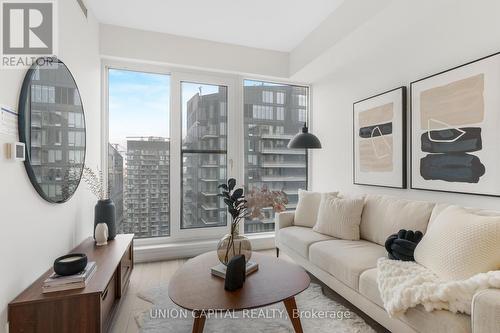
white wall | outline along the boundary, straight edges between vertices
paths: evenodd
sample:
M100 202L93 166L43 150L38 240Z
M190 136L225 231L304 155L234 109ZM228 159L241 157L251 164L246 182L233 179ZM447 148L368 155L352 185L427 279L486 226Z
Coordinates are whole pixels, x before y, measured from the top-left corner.
M290 54L290 76L299 74L311 62L324 53L331 47L336 44L378 13L386 8L391 2L391 0L379 0L375 1L357 0L344 0L336 10L334 11L320 24L298 45L294 48Z
M105 57L128 59L175 65L208 70L238 73L246 73L276 77L288 77L289 63L288 53L229 44L173 35L164 33L154 32L102 24L100 30L100 52Z
M0 236L0 333L6 328L7 312L7 304L25 288L50 267L55 258L66 253L83 239L92 234L93 224L93 206L96 200L82 183L72 199L65 204L51 204L41 199L30 183L22 163L6 160L4 154L4 144L14 140L0 135L0 205L1 209L0 218L1 229ZM75 0L60 0L58 4L59 18L59 58L64 61L73 74L80 90L86 115L87 129L87 164L96 168L100 159L100 62L98 50L99 27L95 18L90 14L88 20L83 16ZM17 106L18 98L25 71L15 70L0 70L0 105Z
M496 198L413 190L402 190L352 185L352 102L403 85L408 85L412 81L496 52L500 51L500 2L495 0L466 1L450 0L399 0L393 2L382 11L333 46L309 66L303 77L314 77L316 81L313 85L313 130L322 141L323 149L312 153L312 188L316 190L340 189L346 191L382 193L415 199L444 202L453 202L465 205L500 209L500 199Z

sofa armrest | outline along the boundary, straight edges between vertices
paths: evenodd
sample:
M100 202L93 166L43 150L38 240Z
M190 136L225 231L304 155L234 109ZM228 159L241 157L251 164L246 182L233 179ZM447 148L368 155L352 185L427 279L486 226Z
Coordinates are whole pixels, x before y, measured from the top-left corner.
M497 332L500 327L500 289L487 289L477 292L474 296L472 302L471 318L472 322L472 333L484 333Z
M283 211L285 212L276 213L275 216L275 243L277 250L279 247L279 233L280 229L281 229L292 226L294 221L295 211ZM277 252L277 255L279 255L279 252Z
M292 226L294 221L295 211L283 211L285 212L276 213L275 216L275 231L276 233L281 229Z

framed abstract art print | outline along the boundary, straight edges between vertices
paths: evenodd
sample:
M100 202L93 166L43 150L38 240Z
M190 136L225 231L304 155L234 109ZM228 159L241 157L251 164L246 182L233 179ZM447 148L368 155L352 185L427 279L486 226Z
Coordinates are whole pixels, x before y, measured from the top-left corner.
M500 54L495 54L411 83L411 188L482 195L499 196L500 190Z
M406 87L400 87L353 103L353 168L354 184L401 188L406 188Z

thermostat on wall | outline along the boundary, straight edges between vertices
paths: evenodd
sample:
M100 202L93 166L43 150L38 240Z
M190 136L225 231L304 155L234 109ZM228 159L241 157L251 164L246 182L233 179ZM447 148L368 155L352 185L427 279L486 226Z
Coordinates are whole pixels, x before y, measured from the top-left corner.
M13 143L8 143L7 146L7 157L16 161L25 161L25 144L21 142L17 142Z

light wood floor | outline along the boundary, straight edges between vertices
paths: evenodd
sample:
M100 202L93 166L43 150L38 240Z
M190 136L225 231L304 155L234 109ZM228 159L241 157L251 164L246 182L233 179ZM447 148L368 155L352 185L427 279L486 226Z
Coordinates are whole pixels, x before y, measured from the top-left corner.
M124 296L122 296L119 307L115 316L114 323L111 329L111 333L133 333L140 332L135 320L135 316L140 313L149 310L153 305L139 298L137 294L153 287L166 284L175 272L187 259L180 259L174 260L135 264L134 269L131 274L130 283ZM275 250L260 251L270 255L275 255ZM280 258L290 260L285 254L280 253Z
M152 307L152 304L139 298L136 294L156 286L167 284L177 269L179 269L187 259L180 259L178 260L161 261L157 262L136 264L130 278L130 283L124 296L123 295L112 326L110 332L113 333L135 333L140 331L135 319L137 314L147 311ZM342 304L359 315L377 332L387 333L388 331L372 319L315 278L311 276L312 281L322 285L324 295ZM268 255L275 256L275 250L258 251ZM280 258L285 260L292 261L286 254L281 251Z

